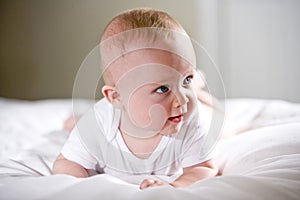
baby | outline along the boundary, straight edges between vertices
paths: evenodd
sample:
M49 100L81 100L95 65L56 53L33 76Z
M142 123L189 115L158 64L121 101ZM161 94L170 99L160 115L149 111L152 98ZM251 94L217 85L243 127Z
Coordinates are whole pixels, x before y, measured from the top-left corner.
M218 174L218 170L212 160L211 149L204 143L209 140L208 126L202 113L203 105L196 97L203 99L200 92L195 93L195 88L199 88L199 82L192 81L197 75L195 69L195 56L189 38L181 25L165 12L149 9L136 9L122 13L113 19L107 26L102 35L100 47L103 76L105 84L102 89L104 98L97 102L93 108L82 116L73 130L53 166L53 174L66 174L78 177L88 177L91 171L108 174L122 178L138 175L151 177L141 181L139 188L143 189L154 186L169 185L176 187L186 187L202 179L213 177ZM150 178L161 175L171 176L179 174L176 179L169 182Z

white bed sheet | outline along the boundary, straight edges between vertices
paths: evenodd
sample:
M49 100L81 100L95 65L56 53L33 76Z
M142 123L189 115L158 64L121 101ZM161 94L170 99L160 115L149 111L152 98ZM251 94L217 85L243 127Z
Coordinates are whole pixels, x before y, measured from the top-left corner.
M219 142L215 150L217 155L217 161L223 172L223 176L200 181L185 189L177 189L167 186L151 188L141 191L138 186L104 174L82 179L61 175L50 176L52 164L68 134L61 130L63 121L72 111L72 105L70 100L52 100L33 102L11 100L1 98L0 103L0 148L1 152L0 171L0 199L100 199L212 199L300 199L300 105L282 101L250 99L234 99L226 101L226 108L230 121L235 123L228 123L227 130L242 133L235 137ZM82 101L83 110L88 105L86 101ZM163 179L168 177L158 177Z

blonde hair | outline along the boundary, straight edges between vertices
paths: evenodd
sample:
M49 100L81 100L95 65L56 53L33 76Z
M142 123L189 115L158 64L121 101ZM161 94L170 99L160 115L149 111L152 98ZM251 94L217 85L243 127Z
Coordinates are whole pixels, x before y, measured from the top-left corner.
M137 9L129 10L119 14L111 20L105 28L102 35L101 40L102 41L118 33L133 29L140 28L160 28L176 30L185 32L182 26L172 17L167 13L159 10L155 10L150 8L139 8Z
M129 10L121 13L112 19L105 28L101 37L101 42L109 39L118 34L123 33L135 29L135 30L145 28L153 28L158 31L162 29L167 30L173 30L187 35L183 27L172 17L167 13L159 10L155 10L150 8L136 8L138 9ZM114 77L110 69L104 64L103 72L103 76L104 80L107 85L114 85L116 81L113 77ZM122 40L117 42L125 43L132 39L136 39L136 35L133 34L128 36L129 35L124 34L126 38L122 38ZM109 50L104 50L100 53L105 57ZM155 35L151 35L153 40L155 40ZM151 40L150 36L147 40ZM114 46L116 46L116 42L114 42ZM124 47L124 44L120 45Z

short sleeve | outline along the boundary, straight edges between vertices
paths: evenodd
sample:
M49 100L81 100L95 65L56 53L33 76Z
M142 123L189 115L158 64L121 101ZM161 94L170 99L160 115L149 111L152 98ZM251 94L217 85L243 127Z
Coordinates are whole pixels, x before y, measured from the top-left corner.
M203 109L201 109L201 103L198 103L198 108L201 113L202 114L196 113L196 114L191 121L186 130L186 134L185 138L183 142L181 154L181 164L183 168L192 166L198 164L202 163L209 160L213 158L212 149L213 145L207 145L209 144L211 140L208 129L209 129L210 123L210 119L209 121L210 116L208 112L203 112Z
M97 163L96 159L88 152L82 143L80 139L78 131L76 127L75 127L71 133L68 139L64 145L62 149L61 153L65 158L69 160L77 163L87 169L94 169Z
M183 168L191 166L202 163L211 159L212 159L212 155L211 151L207 149L203 149L203 147L205 144L205 137L204 135L196 139L193 139L193 141L186 143L185 143L183 151L182 160L182 166Z

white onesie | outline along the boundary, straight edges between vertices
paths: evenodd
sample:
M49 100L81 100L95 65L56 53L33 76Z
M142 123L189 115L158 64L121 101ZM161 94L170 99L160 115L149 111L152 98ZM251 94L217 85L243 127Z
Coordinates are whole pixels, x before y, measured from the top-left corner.
M92 169L112 175L121 178L130 175L164 175L171 176L185 168L211 159L211 145L207 145L209 124L205 123L208 117L201 113L202 104L198 101L198 112L193 112L189 120L184 122L179 132L170 136L164 136L153 153L146 159L139 158L132 154L125 144L118 128L120 120L121 111L115 108L104 98L95 104L93 108L83 115L71 133L61 152L66 159L73 161L88 169Z

